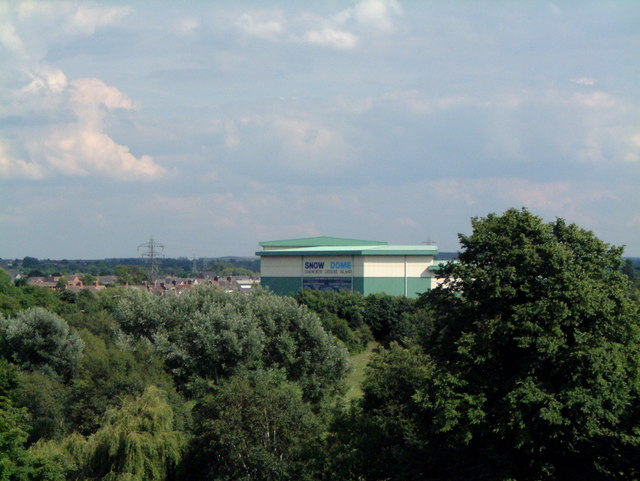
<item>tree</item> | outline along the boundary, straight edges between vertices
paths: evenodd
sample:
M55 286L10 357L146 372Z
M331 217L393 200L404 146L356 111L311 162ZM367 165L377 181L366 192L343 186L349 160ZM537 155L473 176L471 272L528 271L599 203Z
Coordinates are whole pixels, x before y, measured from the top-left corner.
M17 379L15 369L4 360L0 360L0 480L18 480L27 479L26 466L26 451L24 447L28 436L28 414L26 409L15 408L9 395L17 388Z
M303 401L301 389L295 383L287 382L282 374L275 371L243 372L213 387L213 392L200 401L195 410L194 439L190 449L191 455L185 459L184 479L195 480L293 480L316 479L312 474L322 427L310 404Z
M281 297L262 292L247 295L239 293L226 293L212 287L202 286L178 296L157 297L143 291L123 292L114 314L125 332L135 336L145 336L154 343L179 385L186 390L196 381L209 379L220 380L230 376L243 369L282 368L289 380L299 382L303 389L305 400L319 401L322 397L337 394L343 387L342 381L348 369L348 353L322 326L317 316L291 298Z
M432 479L558 480L563 479L637 479L640 449L640 334L638 306L630 296L629 282L620 271L622 249L602 242L591 233L561 219L548 224L525 210L510 209L503 214L472 219L473 234L460 236L462 250L457 263L450 263L443 272L451 281L425 295L421 302L433 312L433 331L424 339L420 364L425 367L410 382L397 387L396 378L411 357L395 345L395 355L382 354L371 367L362 402L363 415L373 420L382 453L391 453L385 475L391 479L403 479L394 472L400 458L414 477ZM387 429L402 418L402 430Z
M39 265L40 261L36 258L28 256L27 256L23 258L22 263L22 267L23 269L27 269Z
M97 280L97 279L94 275L90 274L83 274L80 278L80 279L84 286L90 286L95 284Z
M77 371L69 388L69 404L66 417L74 429L85 435L92 434L100 427L100 423L106 411L118 405L123 397L141 395L145 388L152 384L158 386L168 393L173 406L181 404L170 377L164 372L162 362L144 340L137 343L129 350L125 350L86 331L81 331L86 347L86 352L78 364ZM184 414L176 408L176 416Z
M58 460L48 456L35 455L25 448L29 429L29 414L25 408L15 407L12 400L19 385L16 369L4 360L0 360L0 480L5 481L64 481L63 470Z
M15 406L27 408L30 415L28 443L32 443L40 439L61 439L66 433L65 409L67 405L67 392L63 384L38 372L28 372L22 371L19 375L19 386L15 392Z
M28 370L41 370L49 375L59 375L67 379L72 376L78 359L82 353L83 345L82 341L76 333L70 329L66 321L57 315L40 308L33 308L26 311L19 312L15 317L6 319L0 316L0 355Z
M149 386L139 397L126 400L120 408L114 408L106 412L103 425L97 432L88 438L83 454L79 460L81 479L101 479L107 481L164 481L181 459L185 442L185 435L176 430L173 411L167 400L167 393L154 386Z

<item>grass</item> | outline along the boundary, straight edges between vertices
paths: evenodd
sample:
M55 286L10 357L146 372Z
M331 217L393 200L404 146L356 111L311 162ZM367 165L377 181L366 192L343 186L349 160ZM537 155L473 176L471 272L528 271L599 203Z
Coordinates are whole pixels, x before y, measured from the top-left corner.
M374 341L368 344L366 350L350 357L353 367L351 373L347 376L346 381L348 388L347 392L345 396L347 400L351 400L361 397L363 393L361 388L365 375L365 368L373 354L374 350L380 345Z

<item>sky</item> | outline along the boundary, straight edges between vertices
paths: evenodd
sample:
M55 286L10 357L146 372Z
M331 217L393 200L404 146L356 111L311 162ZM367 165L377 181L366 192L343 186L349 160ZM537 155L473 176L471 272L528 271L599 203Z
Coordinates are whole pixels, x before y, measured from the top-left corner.
M470 233L470 218L521 206L551 222L558 216L589 230L608 243L626 246L625 255L640 256L640 1L484 1L366 0L305 2L295 1L0 1L0 258L85 259L139 256L137 247L152 238L163 244L166 257L251 256L261 241L323 235L413 244L436 242L442 252L458 250L458 233Z

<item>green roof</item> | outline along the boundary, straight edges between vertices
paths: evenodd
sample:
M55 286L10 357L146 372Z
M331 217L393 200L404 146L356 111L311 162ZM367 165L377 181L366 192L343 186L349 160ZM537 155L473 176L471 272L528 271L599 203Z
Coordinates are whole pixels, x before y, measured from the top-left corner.
M259 245L263 247L270 247L275 248L280 247L284 248L289 247L297 247L301 248L312 247L341 246L374 246L387 245L387 242L362 240L334 237L321 236L317 237L301 238L260 242Z
M321 246L295 248L289 249L277 249L255 252L259 256L291 256L314 255L334 255L332 256L347 255L395 256L406 255L437 255L438 251L436 245L414 245L396 246L383 244L379 245L372 244L368 245L351 245L337 246L333 244Z

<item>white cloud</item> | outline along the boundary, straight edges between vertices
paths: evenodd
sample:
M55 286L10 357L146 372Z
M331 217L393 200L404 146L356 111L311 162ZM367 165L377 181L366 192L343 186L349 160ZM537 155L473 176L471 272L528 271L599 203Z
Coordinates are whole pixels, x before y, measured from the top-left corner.
M573 97L575 102L580 105L593 109L604 109L609 108L615 106L616 102L615 98L607 92L598 91L593 93L585 94L577 94Z
M31 108L41 105L43 111L50 104L60 104L60 108L70 110L76 117L71 121L58 121L52 124L35 127L15 136L23 139L23 147L30 154L28 161L9 154L6 146L0 152L0 172L3 176L39 179L55 173L71 176L80 175L99 175L120 180L154 180L168 173L147 154L136 158L127 146L120 145L105 132L105 120L110 110L117 109L132 110L134 104L125 94L95 78L74 79L69 85L63 72L54 68L40 68L38 74L33 74L33 81L19 93L20 97Z
M85 127L79 124L75 124L55 132L41 144L37 145L34 149L42 149L44 158L52 168L66 175L87 175L93 173L120 180L153 180L165 174L166 170L154 163L153 159L149 156L144 155L138 158L131 154L128 147L118 144L107 135Z
M115 7L86 4L79 4L75 2L63 1L53 1L49 2L37 1L22 1L16 7L16 11L20 20L25 21L36 18L44 18L48 20L50 25L56 24L56 34L65 33L71 35L80 35L87 36L91 35L100 28L116 24L131 12L130 7L114 6Z
M371 34L392 32L395 28L395 18L404 13L397 0L362 0L354 6L327 17L323 17L305 12L286 22L282 11L245 13L237 19L236 26L244 35L274 41L284 41L294 43L299 43L341 50L350 50L355 48L361 43L361 37Z
M45 174L44 168L42 166L11 156L8 152L8 148L4 143L0 141L0 178L24 178L37 180L43 178Z
M24 55L24 48L23 44L21 40L17 34L15 27L11 23L7 22L2 22L0 25L0 46L2 46L11 52L15 54Z
M596 84L597 80L592 78L584 77L578 77L580 78L576 78L570 79L571 82L582 85L588 86L592 86Z
M629 142L633 151L629 152L625 155L624 160L628 162L640 162L640 134L637 134L630 137Z
M32 79L31 83L22 89L22 93L37 93L43 91L46 93L49 92L56 94L62 93L67 88L67 79L65 74L60 69L44 65L36 66L36 70L30 73Z
M285 160L290 168L312 172L327 172L338 166L344 167L352 161L350 154L350 148L340 132L319 122L304 119L285 117L275 117L268 123L268 127L281 144Z
M128 7L104 7L81 5L76 10L74 14L69 20L67 29L71 34L91 35L100 27L111 25L117 22L131 11Z
M306 32L303 38L303 42L314 45L329 47L337 49L345 50L354 48L357 44L358 40L356 36L346 31L341 31L328 27L326 27L320 30L312 30Z
M66 125L54 127L51 134L43 141L31 145L31 152L40 152L47 163L56 170L67 175L83 175L94 173L122 180L153 180L167 173L165 169L155 163L150 156L135 157L126 146L119 145L104 132L104 121L108 110L115 109L132 110L132 101L116 88L108 86L98 79L88 78L72 81L70 89L70 105L77 116L77 121Z
M353 9L353 14L357 22L361 25L367 26L383 32L388 32L394 30L394 17L401 15L403 11L399 3L394 0L363 0L356 5Z
M239 30L248 36L270 40L275 40L281 38L285 31L284 25L284 21L281 14L277 13L263 14L251 14L245 13L238 18L236 25Z

